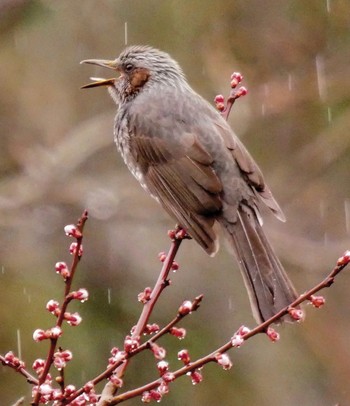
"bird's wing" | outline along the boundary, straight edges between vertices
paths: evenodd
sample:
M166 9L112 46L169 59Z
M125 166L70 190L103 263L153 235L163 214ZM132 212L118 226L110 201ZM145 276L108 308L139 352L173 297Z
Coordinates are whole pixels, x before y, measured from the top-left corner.
M217 236L213 228L216 216L222 209L220 194L222 190L222 184L211 166L213 162L212 158L199 141L195 133L187 131L191 129L173 114L168 114L166 118L156 116L160 113L148 106L146 117L142 108L134 110L130 116L129 127L131 133L130 142L130 150L137 165L143 175L144 181L152 195L156 197L169 214L210 254L215 254L218 248Z
M252 188L256 194L275 215L280 221L285 221L285 217L283 212L265 181L262 172L250 154L242 143L233 132L227 123L222 120L216 119L215 123L223 139L226 146L231 152L232 155L246 179L248 183Z

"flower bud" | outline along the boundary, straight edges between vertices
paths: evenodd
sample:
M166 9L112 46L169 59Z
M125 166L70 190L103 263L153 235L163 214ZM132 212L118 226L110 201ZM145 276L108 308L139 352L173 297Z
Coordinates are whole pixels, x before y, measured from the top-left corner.
M163 360L157 363L157 368L160 374L161 377L163 375L168 371L169 367L169 363Z
M273 329L273 328L269 326L266 331L266 333L269 339L273 342L275 342L279 340L280 338L280 336L278 332Z
M72 242L69 249L70 254L74 255L78 254L78 255L80 258L83 254L83 245L81 244L77 245L79 244L76 242ZM78 248L79 245L79 250Z
M151 297L152 289L150 287L146 287L143 292L139 293L138 296L138 301L144 304L148 302L149 301Z
M66 235L75 238L80 238L82 237L82 233L81 232L75 225L71 224L70 225L66 225L64 228Z
M315 308L319 308L323 306L324 305L326 300L325 299L323 296L319 296L311 295L309 299L311 303Z
M289 314L292 318L293 319L297 321L300 321L304 319L304 314L303 310L295 308L291 308L289 309L288 310Z
M57 273L61 275L64 279L65 280L70 276L70 272L66 263L64 262L57 262L55 266L56 272Z
M141 338L137 337L126 336L124 342L124 349L126 352L130 352L138 348L140 344L140 339Z
M164 359L166 355L166 351L164 348L153 342L150 342L150 346L151 350L153 353L156 359L162 360Z
M191 378L192 384L195 385L196 385L202 382L203 378L203 376L199 370L195 370L189 373L189 374Z
M172 327L169 331L170 334L176 337L181 340L182 339L184 339L186 335L186 330L187 329L183 328Z
M189 353L187 349L183 349L178 352L178 360L182 361L185 365L189 364L190 362L190 358Z
M221 365L224 370L228 370L231 369L232 365L232 362L228 354L224 353L223 354L219 353L217 354L216 354L215 358L218 364Z
M191 313L193 307L192 302L187 300L188 301L184 301L180 307L179 306L178 313L182 316L184 316L190 313Z

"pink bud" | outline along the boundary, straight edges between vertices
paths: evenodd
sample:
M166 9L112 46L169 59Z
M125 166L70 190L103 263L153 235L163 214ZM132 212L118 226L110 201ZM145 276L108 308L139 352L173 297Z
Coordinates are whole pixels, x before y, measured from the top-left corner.
M190 358L189 353L187 349L183 349L178 352L178 359L184 363L186 365L190 363Z
M168 371L169 367L169 363L163 360L157 363L157 368L161 376L165 374Z
M222 103L224 103L225 99L223 95L219 94L220 95L216 95L214 99L215 104Z
M303 320L304 318L304 313L301 309L291 308L289 309L288 310L289 314L294 320L299 321Z
M187 232L183 229L182 228L177 231L176 230L175 238L179 240L181 240L187 238L188 236Z
M89 295L87 290L84 288L82 288L77 291L74 291L70 293L70 296L74 299L76 299L82 302L82 303L88 300Z
M162 397L161 393L156 390L151 390L150 393L152 400L155 400L156 402L160 402Z
M243 325L238 329L238 334L239 334L243 337L251 331L249 328Z
M191 313L193 307L192 302L187 300L188 301L184 301L180 307L179 306L178 313L182 316L184 316L190 313Z
M44 340L50 338L50 334L49 331L45 331L41 329L36 329L33 334L33 340L39 342Z
M124 349L126 352L130 352L138 348L140 344L140 339L141 338L137 337L126 336L125 340L124 341Z
M35 372L39 375L41 374L43 370L45 365L45 361L44 360L39 358L34 361L32 367Z
M186 329L182 328L173 327L169 330L170 334L171 334L181 340L182 339L184 339L186 335Z
M160 261L160 262L164 262L166 260L167 256L165 252L160 252L158 255L158 257Z
M151 297L152 289L150 287L146 287L143 292L139 293L138 296L138 301L144 304L148 302L149 301Z
M82 317L77 312L73 313L65 312L64 317L64 318L67 322L69 324L72 326L76 326L80 324L82 320Z
M75 255L78 251L78 255L80 258L83 254L83 248L82 244L78 244L77 242L72 242L69 249L70 254ZM79 246L79 250L78 248Z
M279 340L280 338L280 336L278 332L273 329L273 328L269 326L266 331L266 333L269 339L273 342L275 342Z
M343 256L339 258L337 262L337 266L343 266L347 265L350 261L350 252L348 249L343 255Z
M64 279L65 280L70 276L70 272L66 263L64 262L57 262L55 266L56 272L61 275Z
M171 266L171 268L175 273L179 268L179 264L175 261L174 260Z
M76 390L75 386L71 384L65 387L64 395L67 397L72 395Z
M176 231L174 230L168 230L168 235L171 240L174 240L176 235Z
M63 333L62 329L58 326L56 326L54 327L49 330L48 331L50 338L56 339L60 337Z
M216 103L216 106L215 106L218 111L221 112L225 110L225 104L223 103Z
M39 391L43 396L48 395L52 393L53 392L53 388L49 384L45 383L41 385L40 384Z
M325 303L325 298L323 296L319 296L311 295L309 299L311 303L315 308L319 308L323 306Z
M90 381L86 383L83 388L85 393L88 393L92 391L93 389L94 391L94 384Z
M7 352L4 357L5 359L6 364L12 365L18 369L23 368L25 368L25 363L22 361L17 357L16 357L12 351Z
M189 373L189 374L191 378L192 384L195 385L201 383L203 379L203 377L200 371L199 370L195 370Z
M232 365L232 362L228 354L224 353L223 354L219 353L217 354L216 354L215 358L218 364L221 365L224 370L228 370L231 369Z
M51 300L47 303L46 308L50 313L51 313L57 316L59 315L60 311L59 306L59 302L58 302L54 300Z
M112 374L109 378L110 382L117 387L120 388L123 386L123 381L120 377L119 378L117 374Z
M160 360L164 359L166 355L166 351L164 348L153 342L150 342L150 346L151 350L153 353L156 359L160 359Z
M175 379L175 374L171 372L166 372L166 374L165 372L163 376L162 374L162 378L165 382L169 383L174 381Z
M81 232L75 225L71 224L72 225L66 225L64 228L64 232L65 230L66 235L75 238L80 238L82 237L82 233Z
M147 324L143 333L144 335L157 333L160 329L159 325L155 323L151 324Z
M168 382L167 382L163 380L162 381L158 387L157 390L162 396L168 393L169 393L169 386Z
M244 96L248 93L248 90L244 87L243 86L239 88L236 94L236 98L238 98Z
M152 400L153 399L150 392L148 391L146 391L142 393L141 401L144 403L150 403Z
M243 76L238 72L233 72L231 76L231 88L235 88L243 79Z

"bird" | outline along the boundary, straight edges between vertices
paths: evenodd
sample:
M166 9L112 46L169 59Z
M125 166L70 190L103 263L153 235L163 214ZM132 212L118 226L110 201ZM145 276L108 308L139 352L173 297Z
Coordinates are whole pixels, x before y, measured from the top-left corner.
M86 88L105 86L118 107L114 125L114 140L128 168L141 185L165 210L211 257L219 250L219 229L221 228L229 247L237 261L247 290L254 318L259 323L264 322L292 303L299 296L262 229L261 207L266 206L280 221L285 221L285 216L267 184L259 167L227 122L215 108L191 88L179 64L167 53L146 45L133 45L124 49L115 60L87 59L80 63L97 65L115 71L116 77L108 78L91 78L93 82L81 87ZM293 321L288 314L276 322Z

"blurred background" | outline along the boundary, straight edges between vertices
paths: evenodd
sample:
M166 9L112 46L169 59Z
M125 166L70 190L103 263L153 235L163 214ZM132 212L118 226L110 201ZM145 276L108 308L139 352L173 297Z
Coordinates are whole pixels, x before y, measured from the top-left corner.
M170 246L166 231L174 225L151 198L147 196L126 169L113 143L113 121L116 108L105 89L79 90L93 76L110 75L97 67L78 64L86 58L114 59L127 44L149 44L168 52L181 64L192 86L209 101L219 93L228 94L230 73L240 70L250 93L234 106L229 122L259 163L288 220L283 225L266 212L265 229L296 287L302 292L322 279L350 244L350 184L349 180L350 148L350 2L342 0L239 0L235 1L123 0L48 1L1 0L0 8L0 353L19 351L29 368L35 358L46 356L47 342L35 343L31 335L36 328L50 328L55 320L44 308L49 299L62 301L63 282L53 269L57 261L70 261L68 248L71 241L64 235L63 226L76 221L86 207L90 212L84 243L85 252L73 288L86 287L90 293L90 300L83 305L74 303L69 310L80 312L84 321L78 328L66 327L61 346L73 350L74 358L66 372L67 382L79 386L103 370L112 346L121 346L124 338L142 310L136 295L147 286L152 286L161 267L156 255ZM331 289L323 292L328 304L319 312L309 306L304 324L278 328L282 339L273 346L265 336L255 337L240 349L230 352L235 366L227 373L215 364L203 369L204 383L193 387L188 376L176 381L163 401L164 405L249 405L270 406L350 404L349 289L350 277L346 270ZM236 264L224 249L212 260L194 242L185 241L178 257L181 267L172 277L172 284L163 295L151 321L163 324L172 318L182 301L203 293L204 300L200 310L183 321L189 336L182 342L168 336L159 343L166 346L171 369L178 369L177 350L187 347L194 358L205 354L227 341L241 324L254 326L246 293ZM29 404L30 389L22 376L0 366L0 396L2 405L11 404L24 394ZM130 363L124 387L128 389L158 377L155 362L149 353ZM128 404L140 404L139 398Z

